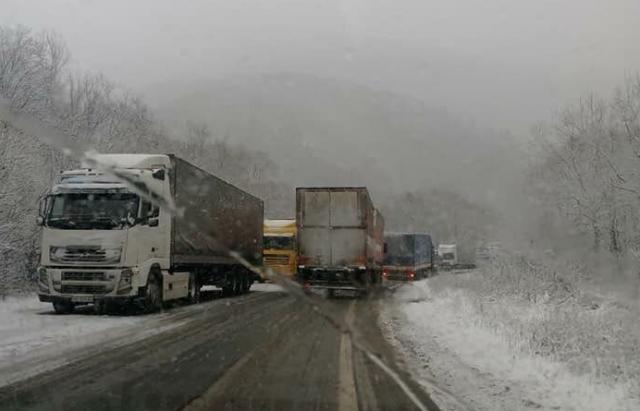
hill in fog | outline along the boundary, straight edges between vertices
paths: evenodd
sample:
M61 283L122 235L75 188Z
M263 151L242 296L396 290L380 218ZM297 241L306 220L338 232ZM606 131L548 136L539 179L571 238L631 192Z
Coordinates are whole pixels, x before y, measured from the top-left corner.
M214 135L267 152L279 164L283 179L296 185L369 185L374 192L411 189L447 188L491 201L519 167L513 144L507 137L500 137L487 130L478 130L471 121L454 116L446 110L410 97L377 90L348 82L303 75L278 74L259 77L242 77L157 88L163 90L152 97L160 118L170 127L177 127L187 120L206 122Z

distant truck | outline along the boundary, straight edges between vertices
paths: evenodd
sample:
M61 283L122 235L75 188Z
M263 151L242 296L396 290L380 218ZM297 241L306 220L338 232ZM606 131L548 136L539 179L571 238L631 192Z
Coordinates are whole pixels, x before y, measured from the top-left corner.
M434 267L434 247L430 235L426 234L395 233L385 234L385 253L383 277L388 280L412 281L428 277L433 273Z
M264 244L263 248L264 264L267 267L282 275L293 277L297 269L297 245L296 238L297 228L295 219L281 219L277 220L271 219L264 219Z
M446 269L456 267L458 264L458 259L457 244L440 244L438 247L438 253L439 267Z
M330 298L338 290L346 290L360 294L381 283L382 279L384 230L384 220L379 211L374 207L367 189L363 187L314 187L314 188L296 188L296 217L298 233L298 278L306 287L326 289Z
M254 279L253 273L229 255L228 250L234 250L250 263L257 265L262 263L263 201L173 155L120 154L99 156L97 161L111 166L140 190L156 192L171 200L182 213L180 217L140 196L120 179L91 168L84 168L62 172L51 192L41 204L38 222L43 225L38 287L39 300L52 303L56 313L68 313L77 305L94 303L99 310L116 305L133 304L147 311L159 310L167 301L182 299L198 302L202 285L214 285L222 288L224 295L247 293Z

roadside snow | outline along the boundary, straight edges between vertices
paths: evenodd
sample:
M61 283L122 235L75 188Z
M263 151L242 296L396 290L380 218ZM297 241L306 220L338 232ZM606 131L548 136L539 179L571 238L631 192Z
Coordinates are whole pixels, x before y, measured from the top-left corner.
M118 316L96 316L90 307L80 307L77 313L68 315L55 315L51 305L39 302L36 296L27 297L11 297L0 301L0 386L5 385L54 368L79 358L83 355L82 351L92 348L99 350L134 341L179 325L181 322L168 322L164 325L161 321L170 315L166 314L130 317Z
M280 286L275 284L269 283L254 283L251 287L250 291L255 292L282 292L285 290Z
M69 344L77 345L86 341L85 336L110 329L115 327L130 326L140 323L140 318L128 318L97 316L87 310L79 314L63 315L56 315L53 311L51 304L39 302L35 296L30 297L8 298L0 303L0 364L4 364L5 361L14 360L33 351L50 345Z
M456 291L432 293L427 280L401 286L397 289L389 303L383 305L380 319L382 327L392 342L402 354L412 373L444 410L527 410L531 409L550 410L639 410L638 404L625 403L625 386L605 386L594 383L587 378L573 375L561 364L516 352L492 330L480 326L479 315L467 301L464 293Z

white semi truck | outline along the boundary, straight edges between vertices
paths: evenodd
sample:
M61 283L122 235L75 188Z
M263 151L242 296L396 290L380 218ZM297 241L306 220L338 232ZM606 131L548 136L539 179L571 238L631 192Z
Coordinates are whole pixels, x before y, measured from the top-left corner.
M456 244L439 244L438 249L439 265L441 268L448 269L456 267L458 264L458 253Z
M69 313L76 305L95 304L99 310L116 305L137 307L148 312L158 310L168 301L186 298L197 303L202 285L216 285L228 296L248 292L255 276L228 253L230 249L252 264L258 265L262 262L263 201L173 155L118 154L97 156L98 162L114 168L120 179L92 168L84 168L62 172L50 193L41 204L38 223L42 225L41 254L38 284L40 301L53 303L56 313ZM168 200L164 202L149 201L146 191ZM166 207L170 204L182 213L178 216Z

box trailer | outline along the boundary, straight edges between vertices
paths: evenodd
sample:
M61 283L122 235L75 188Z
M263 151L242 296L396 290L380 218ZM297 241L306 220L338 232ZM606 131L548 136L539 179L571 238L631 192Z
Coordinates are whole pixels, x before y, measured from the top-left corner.
M298 279L304 284L313 288L327 288L330 294L339 289L362 292L380 283L383 263L384 219L372 203L368 190L364 187L305 187L296 189L296 218L298 230Z

